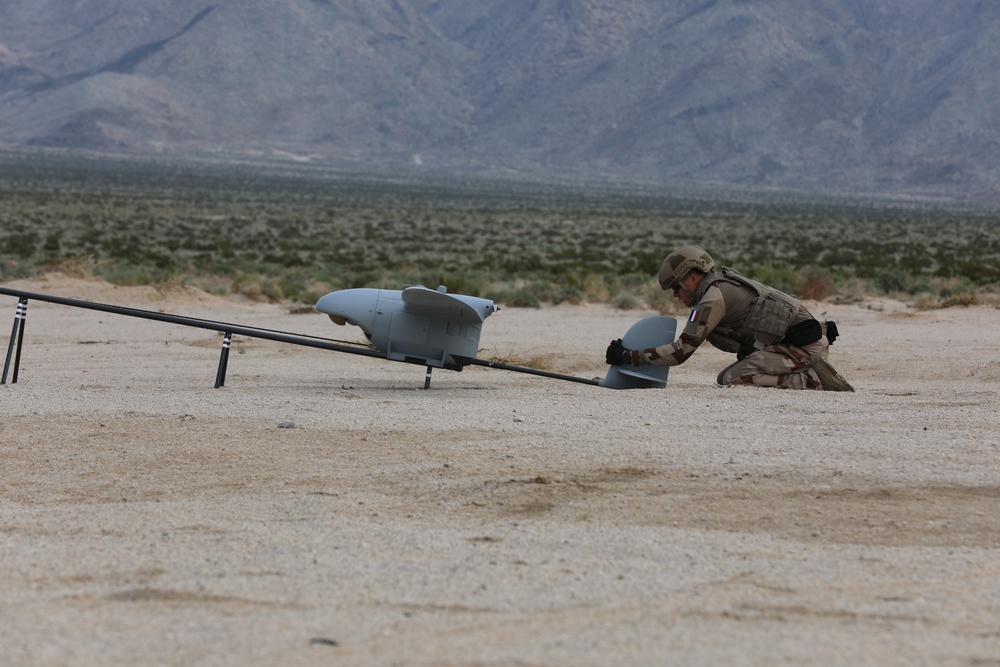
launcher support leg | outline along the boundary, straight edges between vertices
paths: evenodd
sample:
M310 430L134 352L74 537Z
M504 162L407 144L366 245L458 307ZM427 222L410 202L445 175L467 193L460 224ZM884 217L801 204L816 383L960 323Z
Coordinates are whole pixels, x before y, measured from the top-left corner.
M18 338L16 346L15 357L12 378L12 383L17 383L18 379L19 370L24 332L26 324L27 298L25 298L23 303L21 323L18 334Z
M219 388L224 386L231 343L232 334L229 332L225 332L223 342L217 373L215 388Z
M429 389L430 385L432 371L432 367L428 365L426 368L426 372L424 386L424 390Z
M23 336L28 298L24 297L20 297L17 307L11 335L6 355L4 367L0 384L6 384L12 358L14 356L14 366L12 380L12 384L17 382ZM14 355L15 345L16 345L16 355Z

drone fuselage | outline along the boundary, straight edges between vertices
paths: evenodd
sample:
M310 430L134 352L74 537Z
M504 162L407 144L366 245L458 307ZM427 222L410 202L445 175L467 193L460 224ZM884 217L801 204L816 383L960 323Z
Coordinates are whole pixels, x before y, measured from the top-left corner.
M486 317L499 309L490 299L448 293L442 285L435 291L419 285L400 290L358 288L336 291L323 296L316 304L316 310L326 314L337 324L349 323L360 327L374 347L386 353L388 359L425 364L431 367L460 368L477 355L482 324Z

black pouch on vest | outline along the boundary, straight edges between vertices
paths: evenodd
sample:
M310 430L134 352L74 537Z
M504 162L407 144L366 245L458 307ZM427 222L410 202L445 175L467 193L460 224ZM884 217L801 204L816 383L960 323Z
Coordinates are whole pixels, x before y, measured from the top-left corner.
M822 325L815 319L809 319L792 326L787 330L784 337L781 342L785 344L801 347L818 341L822 336Z
M832 345L839 336L839 332L836 325L835 321L826 321L826 333L829 344Z

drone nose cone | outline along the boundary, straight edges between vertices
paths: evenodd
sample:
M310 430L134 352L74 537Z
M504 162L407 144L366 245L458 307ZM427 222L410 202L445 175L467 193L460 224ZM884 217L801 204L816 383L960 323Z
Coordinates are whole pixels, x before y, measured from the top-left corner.
M347 322L360 327L366 335L370 335L373 328L377 303L380 290L367 288L357 288L332 292L319 299L315 306L316 310L326 314L337 324L343 324Z

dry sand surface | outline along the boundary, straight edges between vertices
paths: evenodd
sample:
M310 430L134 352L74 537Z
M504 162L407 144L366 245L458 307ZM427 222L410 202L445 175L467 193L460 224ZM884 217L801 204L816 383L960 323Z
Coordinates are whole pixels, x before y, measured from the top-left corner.
M222 339L213 332L32 301L29 305L19 381L0 387L0 663L14 665L1000 665L1000 309L981 307L914 313L901 304L811 305L841 325L830 360L858 389L856 394L717 387L713 380L731 357L708 348L671 373L666 390L617 391L486 368L436 372L425 392L422 367L236 337L225 388L213 388ZM604 376L604 346L646 313L595 306L504 309L485 322L481 354L583 377ZM289 315L281 306L234 302L189 290L124 288L50 275L6 287L357 341L359 329L336 327L320 314ZM0 321L12 325L16 299L0 296Z

